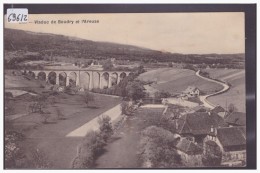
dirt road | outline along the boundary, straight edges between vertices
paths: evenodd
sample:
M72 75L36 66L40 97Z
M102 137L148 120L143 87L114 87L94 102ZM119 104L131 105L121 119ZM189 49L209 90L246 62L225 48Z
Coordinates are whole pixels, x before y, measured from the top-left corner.
M82 137L86 136L87 133L91 131L95 131L98 130L99 126L98 121L101 116L102 118L102 115L105 115L110 117L112 122L114 121L121 116L121 107L119 103L118 105L114 107L103 113L97 117L90 121L78 128L67 134L66 137Z
M200 72L200 71L199 69L196 73L197 76L205 80L219 84L223 86L223 89L214 93L209 94L204 96L200 96L200 101L203 102L204 106L209 108L212 109L216 106L217 105L215 105L211 103L207 100L208 97L220 94L226 92L229 88L229 87L226 83L218 81L208 78L204 77L199 74Z

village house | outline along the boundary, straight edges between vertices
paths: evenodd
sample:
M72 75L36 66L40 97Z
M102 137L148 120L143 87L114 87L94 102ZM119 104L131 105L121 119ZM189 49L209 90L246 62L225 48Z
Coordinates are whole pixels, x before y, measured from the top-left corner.
M196 142L200 145L202 145L204 139L208 134L212 126L215 127L228 127L225 123L223 118L218 115L214 113L208 112L193 112L195 113L190 113L183 115L179 118L174 120L174 125L173 127L177 134L191 141Z
M211 111L212 113L216 113L217 114L223 118L225 118L227 114L226 110L222 107L218 105L219 106L214 107Z
M225 119L225 121L230 127L235 126L246 126L246 114L241 112L232 112L232 113L228 115Z
M238 127L226 127L216 128L212 127L209 133L205 139L203 144L203 153L205 153L209 152L212 154L218 154L220 150L220 152L222 157L221 160L221 165L224 166L244 166L246 162L246 130L245 126L242 126Z
M203 106L199 105L200 106L197 106L193 108L192 109L190 112L190 113L199 112L208 112L209 110L209 109Z
M182 161L185 166L202 166L202 158L203 148L200 146L196 144L196 143L186 139L187 138L180 138L180 139L176 145L175 144L175 148L177 152L180 156Z
M199 96L200 95L200 91L197 87L193 86L189 86L188 88L181 93L181 98L185 99Z

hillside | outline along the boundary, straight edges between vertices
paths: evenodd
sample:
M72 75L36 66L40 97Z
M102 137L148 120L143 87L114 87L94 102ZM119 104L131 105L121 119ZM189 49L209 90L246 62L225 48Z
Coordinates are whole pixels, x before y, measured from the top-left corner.
M238 111L245 112L246 112L246 101L245 74L245 70L241 70L223 69L210 69L206 70L212 78L218 79L227 82L231 84L230 89L226 92L222 94L211 97L207 99L214 104L218 104L225 108L230 104L234 104Z
M142 74L138 77L140 80L147 81L152 81L156 82L151 86L154 88L161 91L165 91L170 92L176 94L180 93L185 90L188 86L194 86L199 88L203 93L208 94L222 89L222 86L202 79L196 76L194 71L186 69L161 68L159 69L153 70L146 72Z
M81 59L101 59L114 58L124 60L138 61L149 62L159 62L157 61L166 62L188 63L195 64L215 64L232 65L236 64L239 65L244 64L244 54L204 54L200 55L196 54L181 54L157 51L130 45L126 45L113 43L102 42L98 42L60 35L38 33L19 30L9 29L4 29L4 41L5 53L15 52L19 52L19 58L26 58L30 57L31 60L36 59L41 59L45 56L58 56L67 58L71 57ZM29 51L38 55L26 55ZM5 60L11 57L5 56Z

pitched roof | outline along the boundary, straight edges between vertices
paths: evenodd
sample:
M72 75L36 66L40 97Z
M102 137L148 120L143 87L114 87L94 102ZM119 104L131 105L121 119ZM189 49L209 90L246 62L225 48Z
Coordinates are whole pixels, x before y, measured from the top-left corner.
M216 113L222 112L226 112L226 111L223 107L219 106L217 106L210 111Z
M176 145L175 147L179 150L187 154L192 155L198 154L202 154L203 150L203 149L193 142L188 140L184 138L182 138Z
M15 98L15 99L19 99L29 101L34 101L37 96L33 95L29 93L25 93L16 97Z
M181 134L186 134L201 135L205 135L209 132L211 127L225 127L227 126L225 123L223 118L218 115L214 113L211 113L211 115L205 112L194 112L196 113L192 113L184 115L180 118L176 120L175 125L178 133Z
M244 149L246 145L246 127L244 126L240 126L242 127L232 127L218 128L217 131L217 136L219 140L220 144L221 143L225 150L237 150L238 147Z
M205 107L201 106L197 106L191 109L194 111L197 112L207 112L208 109Z
M196 90L197 89L199 89L197 87L193 86L187 86L189 87L182 92L185 93L189 93Z
M244 126L246 125L246 114L241 112L234 112L229 115L228 116L225 120L225 122L231 124L235 125Z

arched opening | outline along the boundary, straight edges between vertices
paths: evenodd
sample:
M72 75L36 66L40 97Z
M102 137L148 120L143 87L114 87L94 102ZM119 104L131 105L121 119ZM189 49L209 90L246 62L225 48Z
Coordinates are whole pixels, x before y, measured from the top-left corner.
M34 78L35 78L35 73L31 71L29 71L28 74L29 77Z
M97 72L93 72L93 88L99 88L100 86L100 74Z
M44 72L39 72L38 75L38 80L43 81L47 80L46 79L46 73Z
M90 81L90 77L89 73L85 72L84 72L80 74L80 88L81 86L84 90L88 90L89 88Z
M126 77L126 73L124 72L123 71L120 75L120 81L124 79Z
M67 74L65 72L61 72L60 74L59 72L59 85L62 86L66 86L66 82Z
M133 76L135 74L131 72L130 71L129 76Z
M74 87L76 86L77 74L75 72L71 72L69 75L69 86Z
M57 84L56 83L56 77L57 77L55 72L50 72L48 76L48 83L52 84L53 85Z
M118 74L114 72L115 73L112 73L111 77L110 81L111 79L111 86L117 85L118 79Z
M107 88L108 88L109 82L109 74L106 72L102 74L101 81L101 87L102 89Z

